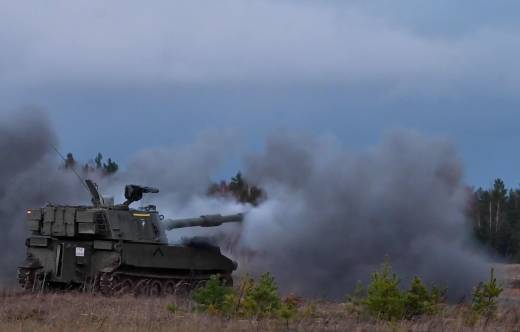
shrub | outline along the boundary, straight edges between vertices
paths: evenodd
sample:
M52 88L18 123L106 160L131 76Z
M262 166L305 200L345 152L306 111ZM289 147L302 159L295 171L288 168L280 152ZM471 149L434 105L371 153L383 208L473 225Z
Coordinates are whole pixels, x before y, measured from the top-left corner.
M410 319L416 316L427 314L434 314L439 308L440 303L444 300L444 291L434 286L429 290L419 277L414 277L408 290L402 292L399 287L400 280L396 274L392 272L390 264L386 261L382 266L380 270L373 273L371 280L366 291L361 283L358 283L353 294L347 297L346 309L350 312L358 315L365 314L380 319L392 321L403 319Z
M408 291L404 294L405 300L405 307L406 317L409 318L425 314L432 314L437 311L439 303L442 302L444 292L433 286L430 292L419 277L415 276Z
M234 315L253 317L259 319L265 317L279 317L285 319L287 323L289 319L293 317L297 311L298 299L296 296L288 297L283 303L278 293L278 289L273 276L269 273L265 273L256 281L250 277L246 277L241 280L238 289L225 286L217 274L213 276L206 282L205 286L196 290L193 295L193 299L197 304L198 310L212 314L225 315L229 316Z
M212 275L203 287L196 289L193 295L193 300L198 304L197 308L202 311L216 314L226 312L230 310L230 300L232 297L233 289L224 285L224 281L217 275Z
M472 307L473 311L480 315L482 315L487 318L492 318L496 313L498 307L497 304L497 300L503 290L497 283L497 281L494 275L494 271L495 270L491 269L490 274L490 279L486 282L481 282L475 289L473 294Z
M373 272L371 281L368 286L366 299L363 301L363 305L370 314L380 319L389 320L395 320L402 319L405 315L405 300L403 295L399 289L399 285L400 281L396 274L391 272L391 268L388 262L385 262L380 271Z
M251 282L245 290L243 303L244 311L248 316L253 316L259 318L275 314L281 305L281 300L278 294L278 289L273 276L269 273L264 273L257 282Z
M286 328L289 329L289 321L296 315L297 311L297 307L295 303L288 301L284 301L280 306L277 311L278 316L286 321Z
M233 293L229 298L229 303L233 310L233 313L238 315L245 316L246 314L244 306L244 298L250 291L254 287L255 283L254 279L248 276L241 278L240 280L238 289L235 289Z

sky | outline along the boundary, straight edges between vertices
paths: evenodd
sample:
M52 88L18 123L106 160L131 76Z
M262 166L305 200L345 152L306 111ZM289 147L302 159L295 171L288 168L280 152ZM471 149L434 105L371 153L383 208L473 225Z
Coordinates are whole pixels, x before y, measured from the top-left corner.
M138 150L161 146L182 146L209 132L235 136L241 143L236 155L261 148L268 136L281 131L334 137L351 150L368 150L387 133L399 129L413 130L423 135L453 142L466 166L466 180L470 185L489 186L495 177L502 177L511 186L520 186L519 122L520 118L520 22L517 18L520 7L519 1L450 0L383 0L379 1L345 0L312 1L308 0L246 1L234 0L142 1L0 1L0 113L20 112L26 108L41 108L48 114L60 140L60 150L73 153L80 159L88 159L99 151L123 163ZM238 156L215 176L230 173L241 167Z

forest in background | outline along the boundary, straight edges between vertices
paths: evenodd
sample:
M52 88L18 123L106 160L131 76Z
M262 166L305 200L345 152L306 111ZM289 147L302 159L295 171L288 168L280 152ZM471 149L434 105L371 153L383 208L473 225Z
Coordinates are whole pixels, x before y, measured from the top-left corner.
M502 179L496 178L491 188L485 188L471 189L472 193L472 198L469 204L469 209L468 214L472 223L472 227L474 235L478 242L485 246L492 254L496 254L502 257L507 258L514 262L520 262L520 188L508 188Z

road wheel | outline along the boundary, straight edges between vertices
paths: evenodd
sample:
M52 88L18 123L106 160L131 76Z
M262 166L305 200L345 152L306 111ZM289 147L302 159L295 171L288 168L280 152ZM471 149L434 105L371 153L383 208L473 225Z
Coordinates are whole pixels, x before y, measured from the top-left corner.
M113 293L114 287L116 283L116 279L112 273L101 273L100 277L99 278L99 290L102 295L107 296L111 296Z
M175 287L176 285L174 281L169 280L165 282L164 285L163 289L164 289L163 293L166 295L175 295Z
M132 279L128 278L124 278L118 283L117 283L114 289L114 295L119 296L130 293L134 290L134 283Z
M143 296L145 296L149 294L149 285L151 281L150 279L140 279L135 286L134 291L134 296L138 297Z
M186 297L190 294L191 286L191 284L186 281L182 280L180 281L178 281L175 286L175 290L174 294L177 296Z
M158 280L152 280L150 284L149 283L148 292L149 296L156 297L158 297L162 295L162 283Z

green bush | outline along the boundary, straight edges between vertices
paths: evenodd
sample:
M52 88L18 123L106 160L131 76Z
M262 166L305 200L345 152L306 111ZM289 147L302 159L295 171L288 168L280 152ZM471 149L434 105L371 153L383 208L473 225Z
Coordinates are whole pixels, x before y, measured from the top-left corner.
M210 278L206 283L204 287L197 289L194 293L192 298L197 304L197 310L213 314L230 316L235 315L256 318L258 319L266 317L279 317L285 319L287 323L295 314L297 310L297 303L289 299L284 302L280 298L275 280L271 274L265 272L257 281L247 276L241 280L238 288L234 289L224 285L219 276L215 275Z
M202 311L217 314L227 312L230 310L230 304L233 292L233 288L225 286L225 282L217 275L212 275L203 287L196 289L193 295L193 299L197 304L197 308Z
M259 318L274 315L280 309L281 301L276 283L273 277L270 273L264 273L257 282L251 282L245 291L243 303L244 311L248 316L253 316Z
M368 315L375 318L392 321L407 319L426 314L433 314L437 312L440 304L444 298L444 291L436 287L432 287L430 291L424 284L419 277L415 277L412 281L409 289L405 291L401 291L399 287L400 280L396 274L392 272L390 264L386 261L379 271L374 272L366 291L361 283L358 283L353 294L347 297L346 309L350 312L359 315Z
M241 278L239 282L238 288L234 289L233 293L229 296L227 301L232 309L230 313L235 315L244 316L246 315L244 304L244 299L245 295L249 293L250 289L255 286L255 280L248 276L244 276L246 277Z
M297 314L297 307L294 303L288 302L287 301L282 303L281 304L277 311L278 316L282 319L285 320L287 330L288 328L289 330L289 323L292 318Z
M475 289L473 295L472 308L474 312L487 318L491 318L495 315L498 308L497 300L503 290L497 283L497 281L494 275L494 271L495 270L491 269L490 274L490 279L486 282L481 282Z
M409 290L404 294L405 300L405 309L406 317L409 318L425 314L434 314L438 309L438 305L443 301L444 292L436 287L432 287L430 292L419 277L415 276L412 282Z
M367 289L367 295L363 303L363 305L368 312L373 316L379 319L390 320L397 320L402 319L405 315L405 298L399 289L399 285L400 281L396 274L391 272L391 268L387 261L385 262L380 271L373 272L371 281Z

